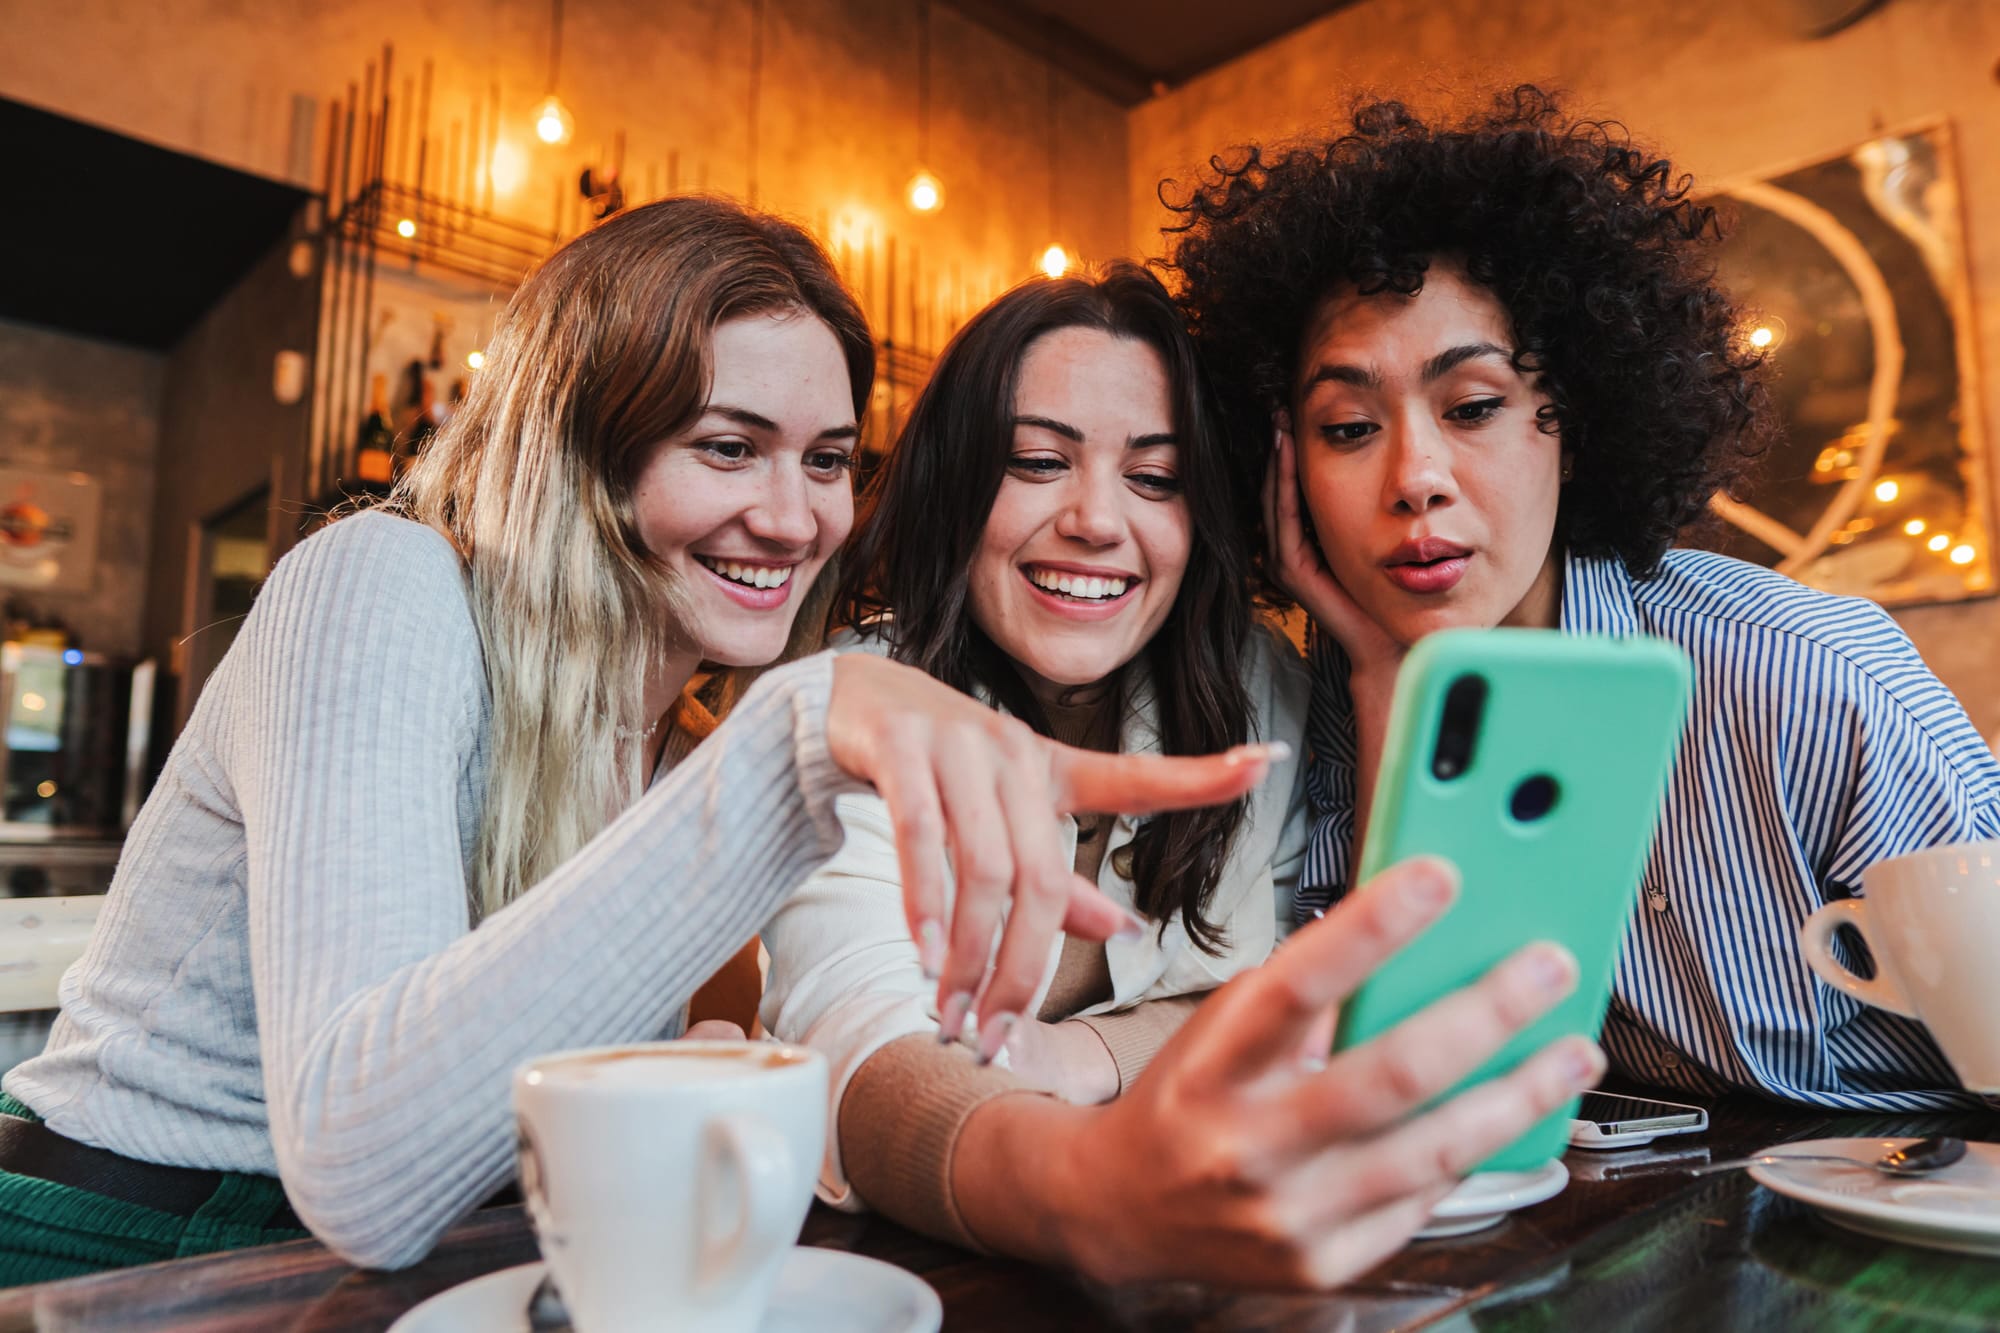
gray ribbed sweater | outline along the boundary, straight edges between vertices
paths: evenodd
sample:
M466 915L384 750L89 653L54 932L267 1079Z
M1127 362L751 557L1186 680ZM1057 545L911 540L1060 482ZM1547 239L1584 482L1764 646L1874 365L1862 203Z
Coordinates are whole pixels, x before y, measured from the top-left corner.
M829 760L823 729L832 671L825 655L767 674L718 731L594 841L516 903L470 930L466 874L487 774L490 700L461 562L440 534L405 519L363 512L316 534L280 563L198 705L130 835L96 934L61 986L62 1011L45 1054L11 1071L3 1085L68 1137L156 1163L280 1175L297 1213L331 1246L356 1264L394 1268L420 1259L448 1226L507 1180L513 1168L509 1076L521 1061L549 1050L674 1035L689 994L770 916L784 895L840 845L831 797L854 787Z

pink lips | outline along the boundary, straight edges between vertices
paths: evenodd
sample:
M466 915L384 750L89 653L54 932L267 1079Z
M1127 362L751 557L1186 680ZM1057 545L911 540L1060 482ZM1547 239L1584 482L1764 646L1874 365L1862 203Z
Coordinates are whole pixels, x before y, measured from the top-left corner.
M692 562L717 586L734 601L748 609L769 610L783 606L788 598L797 575L780 586L768 588L757 588L729 579L697 560Z
M1391 581L1407 592L1422 595L1434 595L1449 591L1462 579L1469 565L1471 550L1435 536L1401 543L1384 563L1384 572Z
M1019 570L1022 579L1036 602L1044 609L1064 619L1087 623L1103 621L1116 617L1133 601L1141 581L1137 576L1117 571L1105 571L1070 565L1041 563L1040 567L1068 573L1102 577L1125 577L1128 581L1126 592L1117 597L1094 602L1072 600L1047 590L1034 583L1025 567Z

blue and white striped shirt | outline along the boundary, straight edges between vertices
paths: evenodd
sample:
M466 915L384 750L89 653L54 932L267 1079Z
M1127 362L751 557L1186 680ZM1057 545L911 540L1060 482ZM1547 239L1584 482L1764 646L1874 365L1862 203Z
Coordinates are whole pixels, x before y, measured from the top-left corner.
M1635 580L1617 559L1568 556L1560 621L1563 632L1658 636L1679 645L1693 661L1693 703L1619 965L1602 1044L1617 1067L1649 1083L1710 1095L1733 1088L1845 1110L1912 1111L1983 1104L1964 1090L1921 1025L1861 1003L1817 980L1800 953L1798 927L1823 902L1859 894L1863 868L1884 858L1950 842L2000 837L2000 763L1894 621L1872 602L1823 594L1763 568L1708 552L1675 550L1652 579ZM1300 917L1345 893L1353 838L1356 742L1345 658L1327 635L1317 635L1308 741L1314 753L1307 783L1316 821L1299 894Z

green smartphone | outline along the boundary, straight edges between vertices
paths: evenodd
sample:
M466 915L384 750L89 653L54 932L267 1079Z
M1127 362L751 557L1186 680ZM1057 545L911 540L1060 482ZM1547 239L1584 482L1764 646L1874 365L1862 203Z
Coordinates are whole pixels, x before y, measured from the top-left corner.
M1441 631L1419 641L1401 666L1357 881L1419 853L1443 856L1460 868L1462 893L1447 914L1374 973L1341 1009L1335 1049L1363 1043L1482 975L1516 949L1537 939L1560 941L1577 957L1581 972L1575 992L1464 1080L1453 1092L1509 1070L1556 1037L1575 1032L1595 1037L1604 1018L1622 936L1632 911L1688 705L1691 673L1684 653L1660 639L1498 629ZM1575 1105L1571 1102L1481 1165L1483 1170L1535 1169L1564 1150Z

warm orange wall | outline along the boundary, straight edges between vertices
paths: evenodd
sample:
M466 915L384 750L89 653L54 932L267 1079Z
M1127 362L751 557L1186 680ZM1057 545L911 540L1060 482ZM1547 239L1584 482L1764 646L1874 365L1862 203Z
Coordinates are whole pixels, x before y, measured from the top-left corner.
M577 117L577 138L567 150L547 149L529 137L529 112L545 90L549 0L91 0L74 4L0 0L0 94L263 174L289 176L295 97L316 112L393 39L397 95L427 56L437 63L432 121L442 137L499 83L503 138L524 179L499 205L523 220L546 226L583 165L606 158L614 130L625 129L628 194L666 189L670 153L678 153L679 185L747 194L752 0L566 0L560 92ZM1029 273L1050 237L1045 65L939 4L932 11L932 168L946 181L947 208L920 219L902 205L903 187L917 165L918 0L766 0L757 182L759 201L849 240L859 281L864 243L897 237L902 275L914 246L943 306L976 302ZM1058 231L1072 250L1097 259L1122 252L1128 234L1124 113L1112 103L1058 76ZM879 324L888 310L878 261L869 306ZM898 293L898 321L907 333L908 292ZM314 186L324 114L315 123Z
M1539 0L1532 4L1496 4L1489 0L1365 0L1307 26L1131 112L1131 250L1149 255L1161 252L1156 186L1232 144L1285 137L1326 123L1362 88L1395 95L1429 109L1464 99L1465 93L1525 80L1546 81L1573 92L1578 107L1621 119L1704 181L1762 173L1844 150L1883 129L1946 116L1956 129L1983 384L1984 422L1995 474L2000 474L2000 106L2000 4L1990 0L1887 0L1876 12L1829 38L1809 40L1786 27L1793 0L1671 0ZM1899 619L1988 736L2000 736L2000 601L1898 611Z

